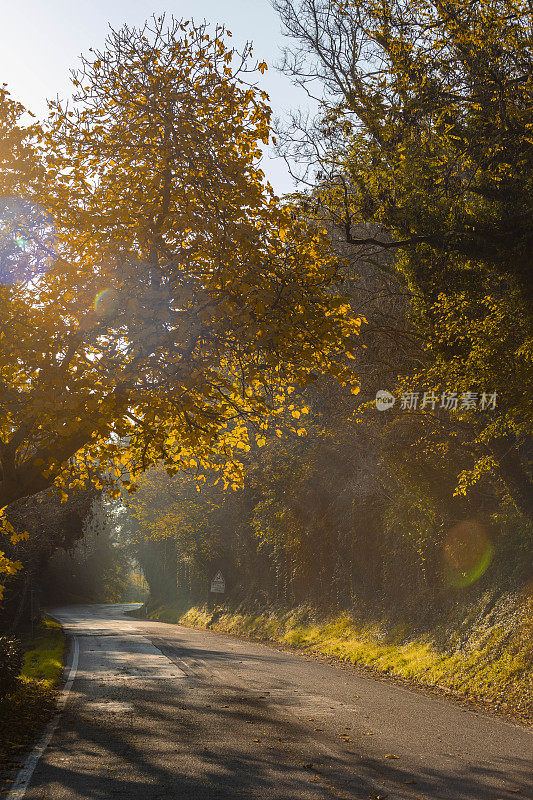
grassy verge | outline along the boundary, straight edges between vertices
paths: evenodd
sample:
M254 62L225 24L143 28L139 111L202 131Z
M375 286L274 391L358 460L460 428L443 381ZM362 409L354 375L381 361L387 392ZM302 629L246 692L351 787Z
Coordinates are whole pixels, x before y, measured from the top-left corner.
M435 688L441 692L486 705L527 722L533 721L533 601L529 598L507 595L495 603L493 598L485 597L453 619L444 620L435 630L420 634L403 625L390 626L385 622L361 623L345 614L332 618L319 617L306 607L289 611L271 610L261 613L227 610L210 627L215 630L298 648L308 653L330 657L416 684ZM165 606L149 612L149 618L204 628L210 622L211 613L200 607L184 608Z
M57 694L57 688L61 675L65 645L64 635L60 625L51 619L45 619L34 641L23 642L25 653L24 665L15 690L0 701L0 779L8 786L11 779L10 772L21 766L20 757L36 737L41 729L54 713Z

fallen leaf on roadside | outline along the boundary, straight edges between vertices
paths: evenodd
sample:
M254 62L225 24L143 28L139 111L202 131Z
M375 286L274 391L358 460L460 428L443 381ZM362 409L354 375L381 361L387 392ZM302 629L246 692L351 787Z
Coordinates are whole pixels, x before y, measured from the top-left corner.
M389 753L384 756L385 758L394 759L399 759L399 756L395 755Z

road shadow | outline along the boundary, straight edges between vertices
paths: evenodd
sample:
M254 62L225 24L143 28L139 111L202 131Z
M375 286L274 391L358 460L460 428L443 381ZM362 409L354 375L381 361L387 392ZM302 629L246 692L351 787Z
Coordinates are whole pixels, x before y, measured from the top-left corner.
M518 756L504 765L457 768L456 762L447 770L418 768L415 775L395 761L368 757L354 745L338 745L339 753L326 755L307 725L278 715L268 696L249 695L240 688L213 684L206 679L197 680L195 686L178 686L172 681L158 680L147 683L132 679L120 685L108 684L94 694L94 681L82 680L61 721L53 742L35 773L28 800L69 800L73 798L145 800L176 798L183 800L231 800L235 798L268 798L272 800L299 800L337 796L357 800L387 793L390 798L430 797L434 800L491 800L524 797L530 776L530 762ZM507 791L494 786L505 778L509 767L518 779ZM131 707L131 713L106 713L105 704Z

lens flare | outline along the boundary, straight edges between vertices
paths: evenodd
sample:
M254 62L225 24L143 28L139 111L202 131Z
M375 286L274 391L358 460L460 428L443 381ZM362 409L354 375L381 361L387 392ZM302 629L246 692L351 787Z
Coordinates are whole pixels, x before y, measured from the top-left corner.
M446 535L443 552L446 580L449 585L459 588L469 586L477 580L484 574L491 562L494 554L494 549L489 539L486 529L478 522L472 520L461 522L452 527Z
M119 308L119 295L114 289L106 288L97 295L94 304L94 309L97 315L102 318L111 318L116 314Z
M52 218L44 209L25 199L7 196L0 196L0 284L12 284L30 282L45 272L55 259L56 233Z

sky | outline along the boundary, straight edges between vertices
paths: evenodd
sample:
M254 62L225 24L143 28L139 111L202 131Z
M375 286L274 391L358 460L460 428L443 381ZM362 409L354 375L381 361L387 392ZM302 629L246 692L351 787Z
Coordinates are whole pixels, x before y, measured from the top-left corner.
M285 42L278 16L267 0L151 0L18 0L11 3L4 2L0 30L0 84L6 82L13 98L20 101L40 119L46 114L46 98L64 97L70 94L69 70L78 66L80 53L88 54L89 47L100 48L103 44L110 23L115 29L125 23L138 26L153 14L165 13L180 18L224 24L233 33L233 42L236 46L250 40L254 43L254 55L268 64L269 69L257 82L269 94L274 116L281 116L293 107L308 108L308 101L304 92L291 84L290 80L275 69ZM262 168L278 194L291 191L295 188L282 159L274 159L272 152L265 152Z

